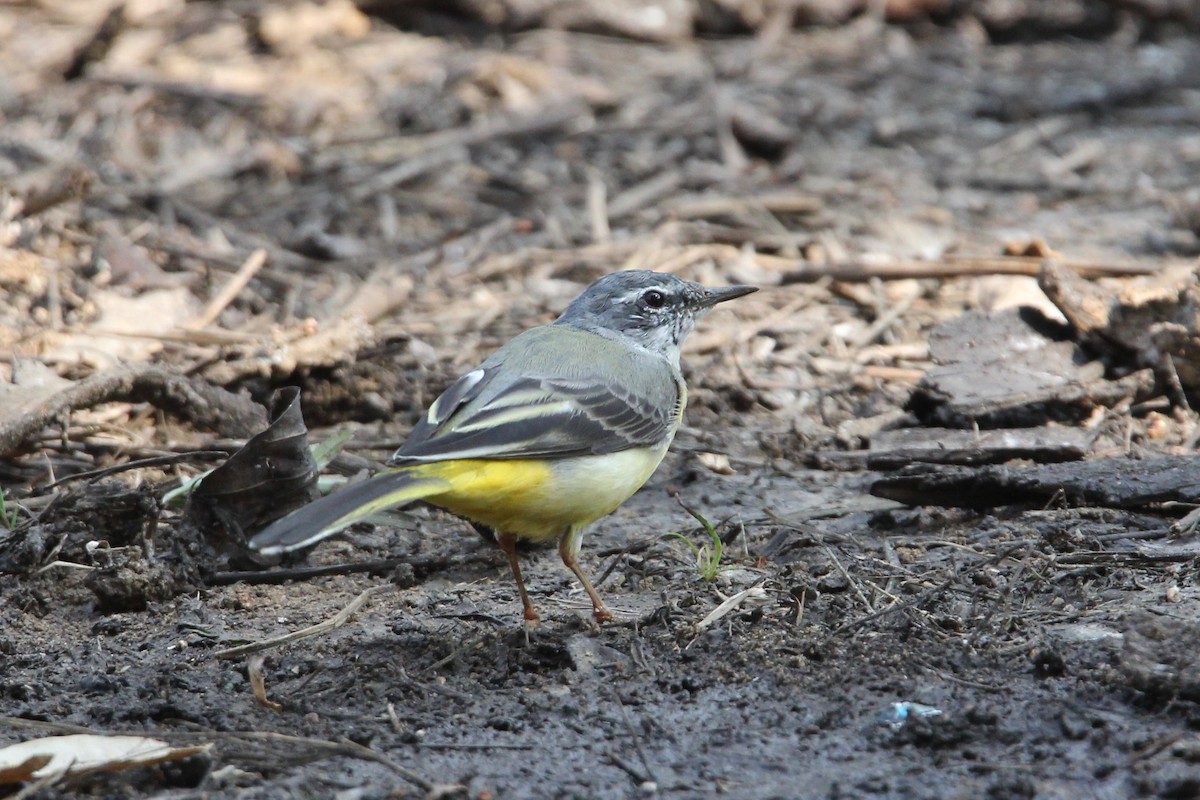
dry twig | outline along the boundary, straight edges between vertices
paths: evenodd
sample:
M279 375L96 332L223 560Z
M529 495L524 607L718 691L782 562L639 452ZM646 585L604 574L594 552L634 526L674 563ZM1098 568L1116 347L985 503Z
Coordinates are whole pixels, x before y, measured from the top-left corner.
M222 388L158 366L141 365L121 368L93 375L72 385L26 412L0 419L0 456L11 456L42 430L72 411L111 402L148 402L159 408L173 412L199 426L233 438L249 437L266 425L266 410L245 396L233 394Z
M200 316L188 323L186 327L193 330L202 329L212 324L245 287L254 276L267 262L267 251L259 247L244 262L238 270L213 298Z
M374 596L393 589L390 584L371 587L361 593L333 617L303 629L268 639L218 651L212 655L216 658L231 658L258 652L321 634L339 627L347 622L368 600Z

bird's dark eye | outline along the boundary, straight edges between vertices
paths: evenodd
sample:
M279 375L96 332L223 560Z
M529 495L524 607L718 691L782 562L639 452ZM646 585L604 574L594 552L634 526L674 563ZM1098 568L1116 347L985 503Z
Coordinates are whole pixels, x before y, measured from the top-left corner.
M664 293L658 290L651 289L645 292L642 296L642 300L648 307L656 309L663 308L666 304L666 297Z

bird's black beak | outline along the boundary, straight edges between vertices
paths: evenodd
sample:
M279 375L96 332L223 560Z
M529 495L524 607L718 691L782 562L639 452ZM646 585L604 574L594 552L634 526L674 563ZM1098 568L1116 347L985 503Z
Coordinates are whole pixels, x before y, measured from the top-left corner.
M758 291L758 287L746 285L739 285L725 288L706 288L704 294L697 298L695 305L696 309L707 309L717 304L753 293Z

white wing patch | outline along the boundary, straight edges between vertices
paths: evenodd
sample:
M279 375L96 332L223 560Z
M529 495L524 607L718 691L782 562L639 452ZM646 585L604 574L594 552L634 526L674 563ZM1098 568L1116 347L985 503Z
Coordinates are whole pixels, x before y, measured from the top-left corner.
M476 369L465 374L447 391L438 397L431 405L426 414L426 420L428 424L435 427L439 425L452 415L459 405L485 376L485 371L481 369Z

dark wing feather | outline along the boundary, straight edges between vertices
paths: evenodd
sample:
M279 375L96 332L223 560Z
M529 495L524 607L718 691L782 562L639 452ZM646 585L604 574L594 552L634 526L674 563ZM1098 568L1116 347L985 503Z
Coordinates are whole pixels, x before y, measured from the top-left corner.
M593 376L564 378L546 377L522 377L483 400L495 375L495 370L475 370L450 387L437 401L392 459L393 464L461 458L514 459L611 453L637 447L657 445L673 433L680 411L681 391L665 364L662 383L644 394Z
M414 427L404 447L423 442L436 435L441 427L465 406L478 397L491 382L499 370L499 365L488 368L479 368L465 374L448 387L431 405L425 414Z

